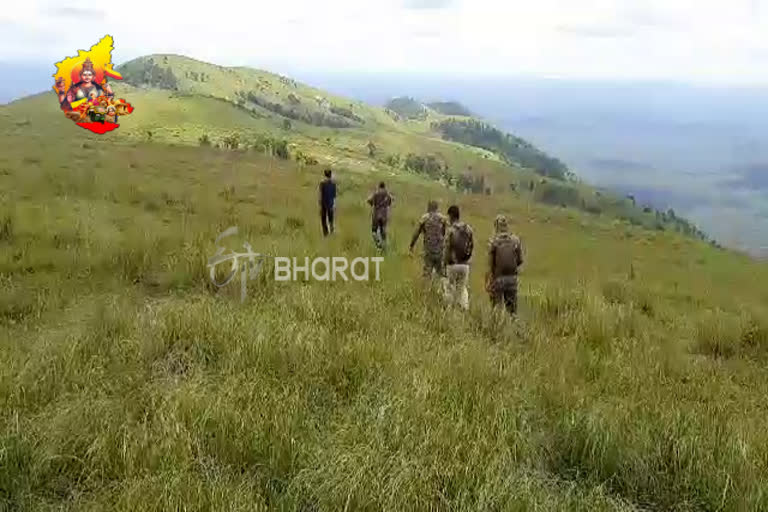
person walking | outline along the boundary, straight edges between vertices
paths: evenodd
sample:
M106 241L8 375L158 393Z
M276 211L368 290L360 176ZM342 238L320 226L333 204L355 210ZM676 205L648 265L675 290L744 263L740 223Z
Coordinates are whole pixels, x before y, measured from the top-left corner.
M386 247L387 233L387 227L390 211L394 198L387 189L384 182L380 182L377 191L370 195L367 201L372 207L372 232L375 244L381 251Z
M518 272L523 263L522 243L516 235L509 233L508 225L506 217L502 215L498 215L495 220L494 225L495 234L489 239L488 260L489 269L486 277L486 287L493 305L498 306L503 303L510 315L516 315L518 306Z
M320 183L319 190L319 201L321 221L323 235L326 236L334 232L334 216L335 202L337 190L335 181L332 178L332 170L327 168L324 172L325 179Z
M469 310L469 300L468 283L470 268L470 262L474 247L473 232L471 227L467 223L460 221L460 211L458 206L453 205L447 210L450 224L446 238L444 257L444 261L447 277L444 290L446 300L449 305L457 305L465 310Z
M445 216L438 212L438 204L435 200L428 201L427 212L419 220L417 227L410 242L409 251L412 252L414 247L418 240L419 236L423 235L424 250L423 259L423 276L427 278L431 277L435 272L440 278L444 276L443 256L444 246L444 239L448 224L448 220Z

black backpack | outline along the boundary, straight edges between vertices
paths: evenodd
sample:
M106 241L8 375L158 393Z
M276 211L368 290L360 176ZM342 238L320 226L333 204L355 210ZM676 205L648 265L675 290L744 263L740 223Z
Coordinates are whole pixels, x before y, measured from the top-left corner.
M463 223L461 223L454 226L453 230L452 239L451 250L457 263L464 263L470 259L473 249L473 243L472 234L468 226Z
M518 255L518 242L514 239L508 239L497 245L495 253L495 275L500 276L515 275L519 266Z

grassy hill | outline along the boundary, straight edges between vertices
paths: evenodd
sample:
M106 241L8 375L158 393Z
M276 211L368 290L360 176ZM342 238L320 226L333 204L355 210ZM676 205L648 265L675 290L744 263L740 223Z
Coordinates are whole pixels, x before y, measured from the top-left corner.
M153 55L136 59L118 67L125 80L116 87L140 108L121 121L120 139L191 145L208 144L220 147L254 150L273 155L278 145L284 147L291 158L302 163L313 162L351 171L367 173L373 170L394 174L409 174L440 181L450 187L481 192L511 193L521 198L597 214L601 213L653 229L678 231L704 240L707 236L687 220L578 183L564 164L520 138L503 132L480 120L454 114L467 108L451 102L423 104L412 98L395 98L383 109L336 96L276 74L247 68L227 68L176 55ZM42 108L46 101L44 96L37 108Z
M0 509L15 510L449 510L768 510L768 438L763 420L768 401L768 266L671 230L646 229L607 212L596 214L539 200L543 185L536 173L485 157L485 152L444 140L372 107L358 108L363 125L342 129L297 122L285 130L282 116L220 98L183 94L179 91L119 84L115 89L137 107L116 131L99 137L76 128L57 111L50 95L33 96L0 109L0 370ZM237 286L211 289L205 265L220 231L236 224L255 250L283 256L373 256L365 197L382 177L396 194L391 245L378 283L276 283L265 273L248 284L249 298L241 305ZM471 312L446 311L419 279L420 260L407 254L408 239L429 198L459 205L478 236L471 276ZM508 215L524 243L527 259L521 278L521 316L515 324L490 310L483 290L484 242L499 211ZM387 156L410 153L443 157L452 172L488 177L494 190L479 195L384 160ZM317 218L316 185L324 163L334 162L339 181L338 234L323 240ZM276 158L255 143L263 136L289 141L290 159ZM580 184L563 182L584 197L609 200ZM214 147L236 132L242 138L237 150ZM323 161L317 165L295 160L299 149ZM534 191L509 189L535 180ZM214 145L199 145L201 135L208 134ZM382 154L368 155L371 139Z

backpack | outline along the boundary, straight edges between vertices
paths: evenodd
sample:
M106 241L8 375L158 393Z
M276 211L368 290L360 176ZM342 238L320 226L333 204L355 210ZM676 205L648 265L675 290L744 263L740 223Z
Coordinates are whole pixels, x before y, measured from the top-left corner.
M516 275L519 264L517 251L518 249L518 242L514 239L508 238L498 244L495 251L495 274L498 276Z
M464 263L468 261L472 254L473 246L472 234L467 224L461 223L454 226L451 241L451 248L452 254L457 263Z

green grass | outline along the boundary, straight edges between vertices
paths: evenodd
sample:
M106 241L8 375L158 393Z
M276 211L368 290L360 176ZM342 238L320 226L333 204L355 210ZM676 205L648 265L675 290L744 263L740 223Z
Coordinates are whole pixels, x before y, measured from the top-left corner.
M294 123L289 131L269 111L248 112L225 100L224 79L269 81L281 95L288 86L266 72L219 70L202 94L222 94L220 99L119 85L118 92L137 108L116 131L99 137L76 128L57 111L50 94L31 97L0 109L0 510L650 510L768 510L768 439L764 419L768 393L768 266L670 231L645 230L640 213L634 224L616 219L618 205L595 215L541 203L522 186L536 176L528 170L506 166L483 151L435 139L421 122L395 123L380 109L358 106L366 123L346 131ZM266 272L248 283L249 297L242 305L237 284L219 290L209 283L206 265L218 233L235 224L242 231L232 248L248 240L256 251L285 256L374 256L365 197L384 178L396 195L390 245L379 283L275 283ZM477 235L468 314L445 309L420 280L420 256L408 256L407 243L430 198L459 205ZM483 285L485 246L496 213L507 213L526 250L517 323L490 309ZM457 173L469 168L488 178L493 195L465 195L384 163L387 154L436 154ZM204 133L216 144L234 133L247 143L264 134L289 140L291 148L319 158L319 166L269 158L256 150L228 151L196 146ZM321 170L331 163L339 181L338 233L330 239L321 238L316 199ZM298 84L302 101L322 92ZM168 56L183 77L189 61ZM580 194L599 204L593 190L577 184ZM379 154L370 159L366 143L373 140Z
M388 177L396 196L391 245L379 283L276 283L264 275L249 284L249 299L241 305L237 285L217 290L208 284L205 264L219 231L236 224L256 250L287 256L374 255L364 199L381 175L341 170L337 236L324 241L316 214L316 186L322 166L304 167L254 154L188 147L49 136L41 153L32 134L6 135L0 161L0 333L0 510L432 510L768 510L768 441L764 421L768 386L765 371L768 268L736 255L672 233L650 232L601 217L538 205L511 195L457 195L442 187L406 177ZM419 280L420 262L405 249L416 220L431 197L458 203L479 237L471 277L471 312L445 311ZM484 244L496 212L507 213L524 242L527 260L521 279L521 318L516 324L491 309L483 292Z

